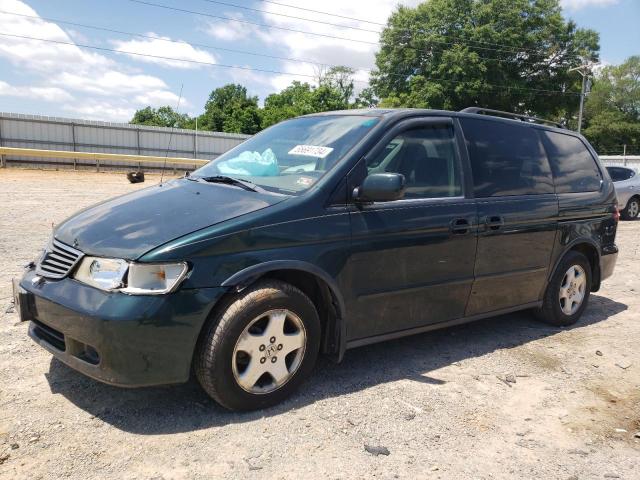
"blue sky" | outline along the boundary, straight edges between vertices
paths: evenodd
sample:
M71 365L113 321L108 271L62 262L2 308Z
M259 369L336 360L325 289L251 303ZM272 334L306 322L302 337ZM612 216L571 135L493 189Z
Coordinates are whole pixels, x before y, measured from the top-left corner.
M210 90L230 82L241 83L262 100L268 94L282 89L295 79L312 82L318 68L314 64L284 59L306 60L328 64L345 64L359 68L356 77L358 89L366 86L367 72L373 65L378 30L397 4L398 0L324 0L320 2L305 0L282 0L278 3L320 10L369 22L318 14L261 0L220 0L223 4L206 0L0 0L0 33L50 39L64 44L45 43L23 38L0 36L0 111L117 121L128 121L136 109L148 105L177 105L181 85L183 89L180 111L200 114ZM640 0L562 0L565 16L572 19L581 27L592 28L600 32L602 62L616 64L633 54L640 54ZM138 37L68 25L61 21L85 24L145 35ZM129 55L133 52L171 58L191 59L193 63ZM220 50L206 47L218 47L280 57L269 58ZM271 29L212 16L228 17L236 20L269 24L282 29ZM121 53L84 49L78 45L90 45L130 53ZM205 14L178 12L149 4L163 5ZM284 72L279 74L251 70L247 68ZM404 4L415 5L419 0L404 0ZM290 29L304 30L315 35L294 32ZM26 16L7 15L1 12L19 13ZM310 23L290 16L315 20ZM233 8L227 4L236 4L247 8ZM340 36L344 39L328 38L322 35ZM343 27L327 25L318 22L338 24ZM242 68L226 68L219 65L228 65Z

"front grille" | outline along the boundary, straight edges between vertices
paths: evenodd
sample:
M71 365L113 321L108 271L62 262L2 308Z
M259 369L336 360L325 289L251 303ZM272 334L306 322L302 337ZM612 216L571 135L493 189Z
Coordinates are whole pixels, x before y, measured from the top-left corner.
M52 241L45 251L36 268L36 273L44 277L54 279L60 279L64 277L69 273L82 257L83 253L52 238Z

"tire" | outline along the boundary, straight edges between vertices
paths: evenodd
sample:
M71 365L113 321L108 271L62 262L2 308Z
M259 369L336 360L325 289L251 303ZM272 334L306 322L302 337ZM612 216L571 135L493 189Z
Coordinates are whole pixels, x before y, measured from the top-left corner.
M546 289L542 307L536 310L536 316L542 321L555 326L568 326L576 323L587 306L590 294L592 275L590 263L584 255L575 251L570 251L562 259ZM575 286L571 288L570 270L572 268L575 277L573 281ZM584 285L580 299L580 289L579 285Z
M229 410L251 410L269 407L287 398L310 374L314 366L319 352L321 332L320 321L314 304L302 291L287 283L275 280L265 280L252 285L230 300L209 320L199 341L194 360L194 369L199 382L205 391L216 401Z
M625 208L621 212L621 217L625 220L633 220L637 218L640 212L640 197L632 197L628 202Z

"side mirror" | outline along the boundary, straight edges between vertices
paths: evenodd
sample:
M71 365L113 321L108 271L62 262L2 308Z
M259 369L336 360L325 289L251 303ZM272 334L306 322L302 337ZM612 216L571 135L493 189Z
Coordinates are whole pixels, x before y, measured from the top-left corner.
M406 184L404 175L397 173L378 173L369 175L365 178L361 186L354 189L353 196L355 201L360 203L392 201L402 199L404 196Z

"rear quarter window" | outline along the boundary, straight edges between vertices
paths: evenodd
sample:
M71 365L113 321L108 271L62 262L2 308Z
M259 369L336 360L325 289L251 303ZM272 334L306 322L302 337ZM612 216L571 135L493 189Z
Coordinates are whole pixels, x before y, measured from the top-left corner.
M536 130L528 126L496 121L462 117L460 119L471 161L475 197L481 198L486 197L554 193L553 180L548 160Z
M570 193L599 191L602 177L595 160L580 138L570 135L547 131L541 131L544 145L553 171L557 193Z
M628 180L634 177L635 173L633 170L621 167L606 167L609 174L613 182L619 182Z

